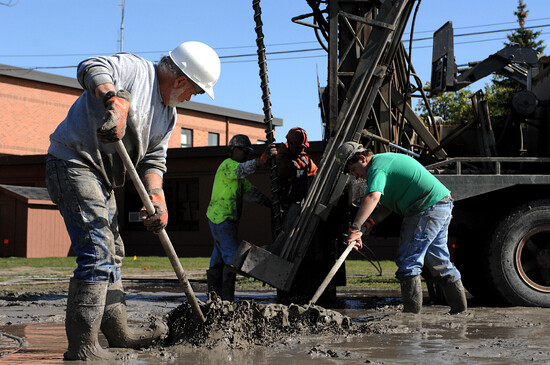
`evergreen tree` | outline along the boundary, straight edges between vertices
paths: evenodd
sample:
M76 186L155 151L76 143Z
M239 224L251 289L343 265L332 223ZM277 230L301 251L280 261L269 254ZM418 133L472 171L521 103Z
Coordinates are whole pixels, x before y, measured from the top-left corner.
M510 101L514 93L524 90L524 86L518 82L499 75L495 75L492 80L493 84L487 86L493 90L493 96L489 101L489 105L494 123L498 125L504 121L509 111ZM504 46L511 46L528 47L534 49L539 53L543 52L545 48L543 40L537 40L542 31L533 31L529 29L525 29L525 21L529 13L523 0L519 0L517 8L514 14L517 18L519 26L515 31L507 35L508 42L504 42Z
M436 96L431 99L431 106L435 115L441 116L446 122L452 124L461 123L474 117L471 109L470 98L472 93L469 87L456 92L446 92ZM524 89L523 85L513 80L508 79L498 75L494 75L492 82L485 85L484 92L488 101L493 125L497 126L505 121L510 110L510 100L513 94ZM543 40L537 40L542 32L525 29L525 21L529 12L526 5L523 0L518 0L517 10L513 13L516 16L519 27L510 34L507 35L507 42L503 42L505 46L512 46L529 47L535 49L538 53L542 53L545 48ZM416 109L420 112L420 116L427 122L427 112L425 106L419 102Z
M517 21L520 27L511 34L507 35L508 42L504 42L504 46L512 46L516 45L522 47L527 47L531 48L535 50L539 53L543 53L545 48L543 40L537 40L541 33L541 31L534 31L529 29L525 29L525 21L530 10L526 10L526 5L523 0L519 0L518 4L517 9L513 14L517 17Z

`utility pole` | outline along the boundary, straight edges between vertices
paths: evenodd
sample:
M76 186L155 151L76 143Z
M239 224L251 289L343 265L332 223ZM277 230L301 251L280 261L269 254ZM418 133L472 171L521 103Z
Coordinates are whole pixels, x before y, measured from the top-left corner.
M121 0L122 2L120 6L121 6L122 10L121 16L120 35L120 41L119 39L120 47L120 52L123 52L123 46L124 28L124 18L125 4L125 0Z

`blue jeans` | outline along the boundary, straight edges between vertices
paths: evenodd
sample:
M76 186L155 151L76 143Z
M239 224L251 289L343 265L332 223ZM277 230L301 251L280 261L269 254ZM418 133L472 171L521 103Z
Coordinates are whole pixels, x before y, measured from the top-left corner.
M46 166L46 183L50 197L59 208L71 240L71 245L77 256L77 267L74 271L74 278L79 280L92 281L108 281L112 283L120 279L120 269L124 252L123 242L119 234L117 219L117 208L114 193L111 188L106 187L100 175L86 166L58 159L49 154Z
M226 220L220 224L216 224L209 220L208 221L214 241L214 246L209 266L210 268L225 264L230 264L235 254L239 244L237 236L238 230L238 222L229 220Z
M405 217L402 224L400 240L396 262L398 269L395 276L400 279L421 274L424 264L428 268L435 279L448 278L452 282L461 278L459 271L451 264L449 251L447 246L448 234L448 229L452 216L453 203L437 203L416 215Z

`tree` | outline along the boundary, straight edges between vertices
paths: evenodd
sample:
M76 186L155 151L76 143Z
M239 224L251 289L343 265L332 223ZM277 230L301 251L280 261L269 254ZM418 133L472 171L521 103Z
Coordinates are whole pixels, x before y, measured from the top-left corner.
M445 92L436 96L431 99L431 106L434 114L442 117L446 123L454 124L473 119L470 97L472 93L469 87L455 92ZM495 126L504 122L510 110L510 100L513 94L524 89L520 83L513 80L507 79L501 76L495 75L490 83L485 84L484 92L488 101L492 121ZM503 43L506 46L512 46L529 47L534 49L541 54L545 48L543 40L537 40L542 32L525 29L525 21L529 12L523 0L519 0L517 8L514 14L520 27L507 36L508 41ZM416 109L424 120L427 121L427 110L423 104L419 102Z
M512 34L507 35L508 42L504 42L504 46L512 46L516 45L522 47L529 47L535 50L539 53L543 53L545 48L543 40L537 40L541 33L541 31L534 31L529 29L525 29L525 21L530 10L526 10L526 5L523 0L519 0L518 4L517 9L513 14L516 15L519 26Z
M431 98L430 103L432 110L434 116L440 116L445 124L460 124L467 121L472 120L474 116L470 98L471 94L471 90L467 88L454 92L443 92ZM428 121L428 112L422 101L419 101L416 110L420 112L420 116L425 122ZM425 88L430 88L429 83L427 83Z
M499 124L503 122L507 116L509 109L510 101L513 95L518 92L524 90L524 86L518 82L495 74L492 80L492 85L487 86L492 89L493 96L489 101L489 106L492 113L492 118L495 124ZM526 4L521 0L519 0L517 8L514 14L520 27L507 36L508 42L504 42L504 45L510 47L512 46L527 47L534 49L539 53L543 52L545 48L543 40L536 40L542 32L538 31L536 32L529 29L525 29L525 21L529 12L526 8Z

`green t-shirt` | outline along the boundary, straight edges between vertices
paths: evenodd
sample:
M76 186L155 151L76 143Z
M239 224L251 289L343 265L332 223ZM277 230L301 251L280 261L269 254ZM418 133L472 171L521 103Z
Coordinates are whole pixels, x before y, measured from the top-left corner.
M236 173L239 163L231 158L227 158L219 166L216 173L212 190L211 200L208 207L206 215L214 224L219 224L228 219L234 221L238 221L241 215L242 207L243 195L252 188L252 184L245 178L238 178Z
M414 215L426 209L439 201L451 192L417 161L411 157L407 155L395 153L381 153L373 156L371 165L367 173L367 186L366 195L371 192L378 191L382 193L380 201L382 205L401 215L406 216Z

